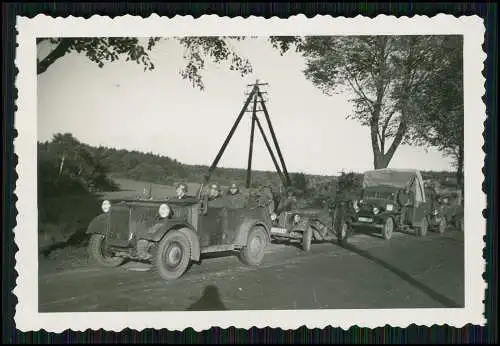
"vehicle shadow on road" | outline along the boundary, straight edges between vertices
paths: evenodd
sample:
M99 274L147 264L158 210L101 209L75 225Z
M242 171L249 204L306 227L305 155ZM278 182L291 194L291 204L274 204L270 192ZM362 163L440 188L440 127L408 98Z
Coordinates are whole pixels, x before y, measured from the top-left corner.
M415 279L407 273L385 261L375 257L368 252L360 249L350 244L337 244L345 249L354 253L388 270L405 281L412 286L424 293L432 299L448 308L463 308L463 305L459 304L445 296L437 292L431 288Z
M219 291L217 287L213 285L208 285L204 290L202 295L199 300L190 305L186 310L191 311L202 311L213 310L218 311L227 310L227 309L221 299Z

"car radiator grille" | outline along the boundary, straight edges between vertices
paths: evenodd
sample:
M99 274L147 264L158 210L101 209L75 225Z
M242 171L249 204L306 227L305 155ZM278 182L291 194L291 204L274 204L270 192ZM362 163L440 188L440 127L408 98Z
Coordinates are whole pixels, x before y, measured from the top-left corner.
M279 215L278 220L280 226L285 228L289 228L290 227L292 223L292 219L293 215L291 213L287 212L286 212Z

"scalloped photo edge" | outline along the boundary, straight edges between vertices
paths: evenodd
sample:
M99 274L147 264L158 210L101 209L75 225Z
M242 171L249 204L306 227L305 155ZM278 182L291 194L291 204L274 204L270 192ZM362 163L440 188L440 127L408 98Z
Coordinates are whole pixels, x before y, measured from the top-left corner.
M43 329L50 332L97 330L120 331L127 328L140 331L146 328L177 330L192 328L197 331L218 327L295 329L305 325L309 328L339 327L346 330L353 326L373 328L387 325L404 328L413 324L425 326L447 325L459 328L467 324L485 325L484 300L487 285L482 276L486 268L483 254L486 225L482 212L486 207L486 197L482 189L485 153L482 148L486 107L482 99L485 94L485 79L483 72L486 55L482 48L485 32L483 21L479 16L456 17L452 15L401 17L379 15L374 18L359 16L352 18L325 16L318 15L312 18L300 15L282 19L275 17L268 19L251 16L245 19L241 17L233 18L205 15L195 19L191 16L169 18L152 15L148 18L125 16L112 18L96 15L87 19L70 16L63 18L39 14L32 18L18 17L16 28L18 32L15 65L19 71L15 84L18 92L14 122L18 135L14 142L15 153L18 157L16 193L17 226L13 232L18 250L15 256L18 278L13 292L18 300L15 313L16 328L24 332ZM460 34L464 36L464 93L465 149L464 176L466 196L464 203L465 213L464 252L465 274L465 307L445 309L359 309L235 311L211 312L117 312L39 313L38 308L37 189L37 100L36 37L115 36L144 37L193 36L248 36L381 35L407 35Z

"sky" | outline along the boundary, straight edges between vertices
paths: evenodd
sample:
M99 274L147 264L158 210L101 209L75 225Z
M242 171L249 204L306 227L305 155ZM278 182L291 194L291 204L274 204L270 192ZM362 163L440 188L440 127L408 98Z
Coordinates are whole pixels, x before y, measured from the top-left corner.
M181 46L173 40L161 41L150 54L156 69L144 72L143 66L122 60L106 64L102 69L79 53L71 53L58 60L45 72L38 76L37 90L38 98L38 141L48 141L56 133L70 132L81 142L93 145L148 152L168 156L186 164L210 165L215 157L244 104L248 85L257 79L270 85L262 89L268 92L266 104L288 171L325 175L335 175L342 171L365 171L373 168L373 159L368 128L360 125L356 120L347 120L346 116L353 110L347 95L326 96L303 75L305 60L293 51L282 56L263 37L237 42L231 42L231 46L242 56L249 59L254 70L251 75L241 77L239 73L228 70L227 65L208 63L202 75L205 88L202 92L180 76L180 71L186 64ZM395 168L415 168L423 170L452 170L451 161L436 150L400 145L388 167ZM250 135L251 113L246 113L217 166L222 167L246 168ZM275 170L260 133L256 130L252 169L261 170ZM266 129L265 118L261 114L259 118Z

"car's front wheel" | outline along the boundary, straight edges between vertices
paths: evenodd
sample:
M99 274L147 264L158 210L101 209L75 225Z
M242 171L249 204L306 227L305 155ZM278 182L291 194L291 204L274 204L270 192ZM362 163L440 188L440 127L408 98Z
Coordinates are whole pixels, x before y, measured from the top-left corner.
M126 260L122 257L117 257L108 251L105 240L104 236L100 234L92 234L88 247L89 255L92 260L99 265L103 267L117 267L121 265Z
M302 241L302 247L303 251L308 252L310 251L313 233L313 231L311 227L308 227L306 231L304 231Z
M162 279L167 280L174 280L180 278L186 271L190 263L191 253L191 249L189 239L182 233L178 231L171 231L165 235L165 237L158 243L154 259L156 270Z
M248 235L246 247L245 245L239 252L239 257L240 261L246 265L251 266L258 266L262 261L264 257L264 252L267 245L268 239L267 234L265 230L262 226L254 226L250 231Z
M385 240L388 240L392 238L392 235L394 231L394 220L390 217L388 217L385 221L384 225L382 229L382 235Z

